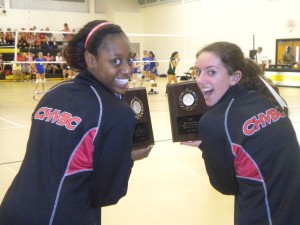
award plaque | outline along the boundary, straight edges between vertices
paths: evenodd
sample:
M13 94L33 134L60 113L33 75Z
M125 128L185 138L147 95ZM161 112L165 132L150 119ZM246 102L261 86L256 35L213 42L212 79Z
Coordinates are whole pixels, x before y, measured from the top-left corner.
M195 81L190 81L186 82L178 83L168 85L168 97L170 118L172 133L172 138L173 142L192 141L199 140L198 123L200 119L207 109L203 96L197 85Z
M141 87L139 88L129 88L125 94L124 94L123 98L128 104L132 109L134 111L136 120L134 132L132 139L133 143L133 150L135 150L149 146L154 144L154 139L151 120L148 102L146 89L145 87Z

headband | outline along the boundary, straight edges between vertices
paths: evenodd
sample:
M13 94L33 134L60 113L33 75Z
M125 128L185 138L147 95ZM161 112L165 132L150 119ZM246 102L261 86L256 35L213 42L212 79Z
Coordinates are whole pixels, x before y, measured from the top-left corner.
M102 27L113 23L107 22L103 22L105 23L101 23L94 27L89 33L85 41L85 50L87 47L88 42L91 37L95 32L96 31L100 29Z

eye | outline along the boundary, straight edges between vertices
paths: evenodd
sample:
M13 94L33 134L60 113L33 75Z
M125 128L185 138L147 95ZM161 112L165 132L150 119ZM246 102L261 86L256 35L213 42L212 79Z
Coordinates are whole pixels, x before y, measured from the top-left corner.
M117 65L120 65L121 64L121 60L119 59L113 59L113 63Z
M214 70L208 70L207 73L208 75L212 76L216 74L216 71Z
M200 76L201 72L201 70L199 69L197 69L195 70L196 76Z

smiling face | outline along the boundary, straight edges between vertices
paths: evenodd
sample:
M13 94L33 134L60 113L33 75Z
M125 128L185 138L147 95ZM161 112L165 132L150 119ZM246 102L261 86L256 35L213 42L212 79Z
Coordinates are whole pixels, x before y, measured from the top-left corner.
M127 91L129 79L131 74L132 66L132 62L130 45L128 39L123 36L119 35L108 35L104 41L103 45L97 50L98 54L97 56L92 54L87 51L85 53L85 59L89 70L96 78L100 82L108 88L115 93L123 94Z
M228 71L221 60L218 56L211 52L202 52L198 57L195 66L197 78L197 84L203 94L205 101L208 106L212 106L216 104L222 97L229 88L230 87L238 82L241 76L241 72L237 71L232 75L229 74Z

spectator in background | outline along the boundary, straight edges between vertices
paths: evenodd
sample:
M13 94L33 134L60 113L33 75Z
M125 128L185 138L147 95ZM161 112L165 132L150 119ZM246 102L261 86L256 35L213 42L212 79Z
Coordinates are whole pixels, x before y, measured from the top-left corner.
M45 34L45 38L46 44L48 44L52 43L53 45L54 39L52 32L51 34L50 31L49 27L46 27L45 30L46 31Z
M62 31L66 32L70 32L68 33L63 33L64 38L63 39L64 42L68 42L72 37L71 31L67 23L64 23L64 29Z
M46 44L46 36L43 29L39 30L42 32L38 33L37 34L39 42L39 44L38 48L40 48L44 45Z
M23 55L23 53L18 53L16 59L17 62L14 62L13 65L12 70L14 82L15 81L17 80L17 76L19 76L20 77L22 82L24 81L24 75L22 71L22 66L23 64L19 63L25 61L25 59Z
M30 63L29 66L30 64L31 72L31 78L30 78L31 80L36 79L36 68L34 63ZM28 54L26 56L26 61L31 62L33 62L35 57L35 54L31 53L33 52L28 52Z
M64 81L65 80L69 78L69 74L71 69L70 66L66 65L68 64L63 64L62 73Z
M35 48L35 34L32 32L27 32L26 35L26 39L27 45L29 49L34 48Z
M289 45L286 49L286 51L283 55L282 59L282 63L285 65L292 65L295 61L294 56L292 52L292 49Z
M55 57L56 65L58 69L62 71L63 79L65 79L65 73L63 71L66 64L65 65L64 60L61 54L61 52L57 52L57 55Z
M64 60L61 54L61 52L57 52L57 54L55 58L56 63L57 62L60 69L63 69Z
M25 60L29 62L33 62L34 60L35 55L33 54L34 53L29 51L27 55L25 56Z
M53 64L51 63L47 63L46 65L46 69L47 73L50 73L52 71L54 74L53 69ZM44 59L48 62L49 62L53 60L53 58L49 52L44 57Z
M11 29L12 28L7 28L7 30L5 34L5 41L7 45L14 45L15 41L15 37Z
M263 54L263 50L262 47L258 47L256 56L256 60L261 72L261 76L262 75L264 74L264 70L266 66L267 61L266 63L267 57Z
M2 28L0 28L0 45L4 44L5 42L5 34L2 30Z
M31 67L29 63L24 63L22 66L22 72L24 76L24 80L25 80L25 76L28 75L29 75L29 80L33 79L32 78L31 69Z
M4 69L3 64L3 57L1 52L0 55L0 74L2 74Z
M19 76L20 77L22 82L24 81L24 75L22 71L22 68L20 63L13 63L12 71L13 75L14 82L18 81L17 80L17 76Z
M51 60L51 56L50 52L47 52L45 56L44 57L44 58L46 61L50 61Z
M21 30L18 34L18 47L21 48L26 48L28 45L26 39L26 32L24 32L25 30L25 28L21 28Z

